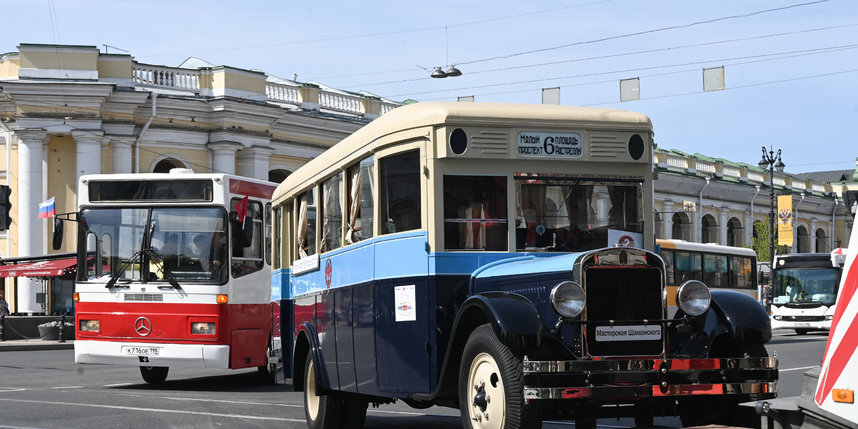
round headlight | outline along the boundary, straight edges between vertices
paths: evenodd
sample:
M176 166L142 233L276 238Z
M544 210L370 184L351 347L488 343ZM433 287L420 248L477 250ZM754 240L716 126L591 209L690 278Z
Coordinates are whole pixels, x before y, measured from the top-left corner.
M695 280L689 280L680 285L677 291L676 300L677 304L683 312L691 316L699 316L708 310L711 300L711 295L708 287L702 282Z
M569 281L565 281L558 284L552 289L550 297L552 305L557 313L565 317L576 317L583 311L585 303L585 294L583 288L576 283Z

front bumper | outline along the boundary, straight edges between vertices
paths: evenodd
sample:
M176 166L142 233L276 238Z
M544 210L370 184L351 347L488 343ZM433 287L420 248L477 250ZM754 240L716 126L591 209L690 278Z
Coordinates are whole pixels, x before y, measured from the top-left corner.
M112 341L76 340L74 346L76 363L87 363L144 366L182 367L193 368L229 368L229 359L230 347L225 345L178 344L170 343L144 343L129 341ZM127 351L134 347L145 349L158 348L158 354L142 356Z
M747 395L748 400L772 398L777 394L778 367L777 357L759 358L663 359L532 361L525 358L523 366L524 401L567 399L593 399L606 402L624 402L649 398L739 395Z
M795 329L818 330L830 330L832 321L830 320L808 321L780 320L772 318L771 323L772 330L781 329Z

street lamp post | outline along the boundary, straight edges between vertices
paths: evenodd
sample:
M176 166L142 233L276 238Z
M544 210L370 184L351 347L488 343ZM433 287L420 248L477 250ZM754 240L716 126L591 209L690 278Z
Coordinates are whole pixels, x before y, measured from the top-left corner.
M763 170L768 170L769 174L770 196L769 229L770 253L770 266L773 274L774 266L774 225L775 221L774 188L773 177L775 169L780 172L784 171L785 165L781 159L781 149L778 149L776 155L772 148L767 152L763 145L762 150L763 155L758 164Z

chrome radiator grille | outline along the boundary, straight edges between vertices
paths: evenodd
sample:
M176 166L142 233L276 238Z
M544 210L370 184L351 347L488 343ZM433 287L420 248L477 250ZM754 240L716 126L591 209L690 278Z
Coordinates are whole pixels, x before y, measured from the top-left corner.
M584 287L586 294L585 316L587 321L586 338L588 353L593 356L638 356L659 355L664 351L662 339L652 340L601 341L596 338L596 328L600 326L611 326L611 321L615 321L614 326L645 326L644 320L652 321L664 318L661 278L661 272L655 267L588 267L584 273Z

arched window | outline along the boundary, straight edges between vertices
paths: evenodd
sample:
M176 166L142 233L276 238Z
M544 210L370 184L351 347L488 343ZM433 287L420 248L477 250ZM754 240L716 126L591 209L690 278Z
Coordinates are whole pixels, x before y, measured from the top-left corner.
M703 216L701 223L701 243L718 243L718 227L717 223L712 215L706 214L708 215Z
M678 239L690 241L690 220L687 214L683 212L677 212L673 214L671 222L671 239Z
M828 245L828 237L826 237L825 232L822 228L818 228L815 234L816 241L815 250L817 252L824 253L829 252Z
M282 183L291 173L292 172L284 169L274 169L269 171L268 176L268 181L276 183Z
M744 244L744 229L740 220L734 217L727 221L727 245L729 246L742 247Z
M184 163L174 158L166 158L161 160L157 163L153 169L153 173L169 173L170 170L174 168L187 168Z

